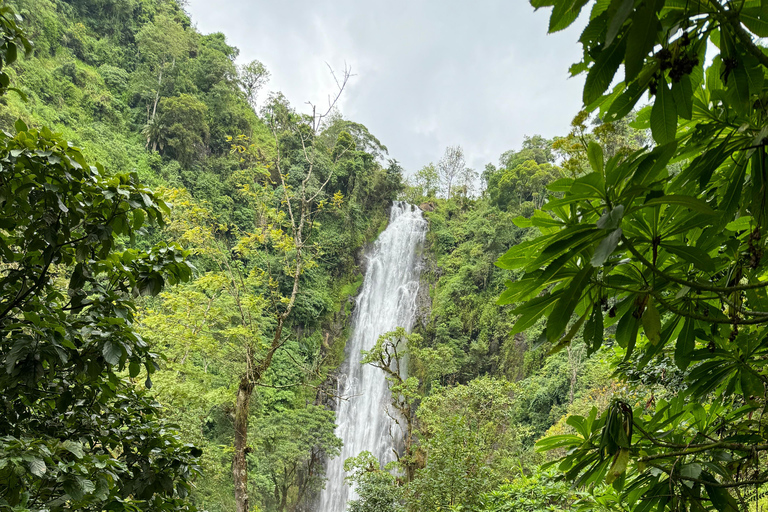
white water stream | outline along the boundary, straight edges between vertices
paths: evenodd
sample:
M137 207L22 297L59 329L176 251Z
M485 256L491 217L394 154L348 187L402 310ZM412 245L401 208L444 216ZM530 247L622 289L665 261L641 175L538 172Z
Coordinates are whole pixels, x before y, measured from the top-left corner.
M402 432L387 413L394 414L394 409L389 404L390 395L383 371L370 365L361 365L361 351L371 349L381 334L403 326L409 333L415 321L417 295L419 286L420 262L419 251L428 227L418 207L402 202L395 202L392 207L389 225L376 241L369 259L361 293L358 297L352 325L352 333L346 348L346 359L339 376L337 395L342 398L338 403L336 435L342 439L344 444L341 454L328 462L326 486L319 498L317 512L344 512L348 501L356 498L356 494L344 481L343 461L364 451L369 451L378 458L383 466L396 459L395 452L402 445Z

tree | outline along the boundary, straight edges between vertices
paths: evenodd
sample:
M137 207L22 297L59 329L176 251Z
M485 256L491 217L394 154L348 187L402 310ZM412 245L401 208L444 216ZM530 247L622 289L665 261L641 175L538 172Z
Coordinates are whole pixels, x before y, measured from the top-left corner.
M538 473L531 476L522 475L510 483L506 483L493 491L485 493L480 497L478 506L466 509L475 512L539 512L559 510L603 510L590 500L584 500L588 503L581 503L584 507L575 507L579 495L568 487L566 483L557 480L555 475L551 473Z
M259 92L269 80L270 74L264 65L258 60L254 60L238 67L238 77L240 86L245 94L247 101L252 108L256 109L257 96Z
M154 150L159 146L160 150L176 159L183 164L190 164L198 156L204 153L207 147L209 136L209 127L207 121L208 110L206 105L191 95L183 94L177 97L169 97L160 99L158 116L150 120L143 133L147 136L148 144L150 139Z
M538 164L555 163L555 157L552 150L552 141L545 139L539 135L525 136L525 137L520 151L509 150L503 153L499 159L499 164L501 168L511 169L527 161L532 160Z
M512 209L520 206L524 203L530 203L537 207L541 207L548 196L547 185L562 176L560 168L548 162L539 164L531 158L509 168L502 168L487 174L488 184L488 192L492 203L505 210Z
M405 509L402 503L403 493L403 487L399 485L396 477L386 468L382 471L378 459L369 452L365 451L358 456L347 459L344 464L344 470L349 474L345 479L350 485L354 485L359 499L349 501L348 507L350 512L403 512Z
M70 507L101 511L129 500L139 510L182 510L196 467L197 448L182 445L176 433L160 420L160 407L118 372L126 369L131 379L138 377L142 366L147 370L146 387L152 386L149 375L156 371L156 357L133 329L134 296L158 294L166 282L174 283L188 279L192 273L179 246L161 244L146 252L120 246L141 231L148 221L161 223L167 207L132 175L115 175L105 179L101 165L89 166L78 151L46 129L30 130L18 121L16 135L0 134L0 189L1 255L3 272L0 285L0 359L5 369L0 375L4 393L0 432L0 508L20 507L59 510Z
M123 508L127 504L135 510L191 510L185 499L197 470L198 448L182 444L176 432L160 418L160 407L118 372L126 370L131 379L137 378L143 365L146 370L146 386L150 388L157 357L133 329L134 296L157 294L165 284L187 280L192 273L184 252L176 245L160 244L147 251L121 247L149 224L161 224L168 207L139 182L136 175L115 174L107 178L101 165L89 166L80 152L45 128L33 131L17 120L14 134L0 133L0 318L0 383L3 393L0 421L0 510L98 510ZM31 46L12 21L13 11L0 3L1 65L14 62L17 44L27 49ZM5 79L0 96L8 90L7 74Z
M136 39L140 58L148 74L153 77L156 82L152 104L147 106L147 121L154 120L168 74L176 69L177 63L188 55L190 44L189 35L182 25L166 14L158 14L152 22L146 24L136 35Z
M437 168L442 183L443 191L449 199L452 195L454 182L464 170L466 165L463 149L458 146L448 146L445 151L443 157L438 161Z
M436 197L440 186L440 178L437 169L433 163L431 163L421 168L414 176L414 184L418 189L420 195L426 198L432 198Z
M315 142L324 119L330 114L344 89L351 72L346 68L343 77L337 81L338 93L330 102L328 108L319 112L314 104L310 115L297 115L281 97L274 97L264 110L267 122L273 134L276 150L274 165L279 186L275 190L281 206L274 216L282 223L270 232L272 243L282 254L280 270L275 273L270 265L250 274L252 278L261 279L268 285L270 306L263 316L270 315L273 322L268 343L263 343L263 330L259 321L242 306L242 296L237 285L243 282L242 275L228 267L228 271L233 277L231 291L237 302L243 326L248 334L243 338L245 366L238 383L235 404L233 474L237 512L249 512L247 456L250 402L254 389L269 368L276 353L289 339L283 332L294 309L299 294L301 278L305 270L313 265L312 256L319 247L309 242L315 227L314 221L321 210L322 195L333 174L332 169L320 182L318 177L327 158ZM260 237L249 237L246 243L240 243L240 251L260 242Z
M459 174L458 179L458 183L460 190L460 194L465 198L471 197L475 195L475 189L477 180L479 176L478 172L471 168L465 167Z
M298 506L312 493L323 488L324 480L324 461L339 454L342 442L335 434L334 412L315 406L310 406L304 409L290 410L263 418L256 424L256 444L259 448L256 457L263 472L270 476L270 492L265 498L265 502L273 502L276 510L280 512L297 510Z
M369 364L378 368L385 372L391 396L390 402L396 412L388 414L400 428L403 434L404 448L404 455L397 454L398 463L405 470L407 482L412 480L417 464L415 453L416 448L416 409L419 398L418 389L418 379L414 377L405 377L405 358L408 348L418 343L421 337L417 334L409 334L401 326L392 331L382 334L377 340L376 344L368 351L363 351L363 357L360 364Z
M515 333L546 316L545 340L562 349L581 331L590 353L605 343L607 326L615 326L614 339L635 374L651 361L670 361L682 371L688 387L672 399L638 404L617 398L607 410L567 420L577 433L540 440L539 449L568 448L558 467L579 486L608 482L631 510L747 510L745 491L768 481L768 469L759 461L768 444L760 413L768 403L765 386L768 382L766 323L766 194L765 77L768 55L752 38L768 35L766 13L759 2L632 2L535 1L533 6L553 5L549 31L558 31L573 23L586 3L593 6L581 38L584 59L571 70L587 74L583 97L585 108L598 111L605 122L624 118L648 90L653 101L638 114L636 126L650 128L656 146L607 158L598 142L588 143L589 172L549 185L564 196L551 200L524 225L539 227L542 234L513 248L498 260L499 266L524 272L501 297L500 303L517 303ZM719 49L707 68L703 57L709 40ZM606 94L615 74L623 63L625 78Z
M527 433L525 428L514 423L511 418L512 402L512 384L505 381L480 377L466 384L442 389L425 398L420 405L417 415L420 421L419 432L426 461L423 468L417 470L409 489L410 501L414 510L448 510L452 507L460 504L468 508L477 504L482 493L491 489L502 482L519 460L523 450L521 440Z

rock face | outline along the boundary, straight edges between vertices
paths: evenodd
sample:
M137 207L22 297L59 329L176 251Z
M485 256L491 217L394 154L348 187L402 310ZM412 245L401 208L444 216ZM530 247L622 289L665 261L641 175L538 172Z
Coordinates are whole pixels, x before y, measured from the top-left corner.
M433 289L436 278L436 273L437 266L432 256L425 250L419 263L422 269L420 276L420 281L419 288L416 299L416 323L421 329L425 329L429 323L432 304L432 300L431 293Z
M422 211L429 212L433 212L435 207L433 203L429 202L426 202L421 204L420 203L419 207Z

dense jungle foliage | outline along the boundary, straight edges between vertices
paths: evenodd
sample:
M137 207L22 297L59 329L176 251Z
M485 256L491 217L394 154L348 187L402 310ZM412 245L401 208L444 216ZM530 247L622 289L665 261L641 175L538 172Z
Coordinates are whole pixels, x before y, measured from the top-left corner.
M324 482L324 460L337 455L342 442L334 433L334 375L343 359L365 248L386 225L389 205L397 198L419 205L429 223L417 327L384 334L364 359L388 375L395 408L407 418L404 453L387 470L367 451L344 462L359 497L348 506L354 512L414 511L695 510L762 510L767 482L765 329L766 101L768 52L754 40L768 36L768 3L757 0L533 0L534 8L551 7L550 32L565 29L582 13L584 58L570 72L585 73L584 106L568 133L550 140L534 134L479 172L467 167L461 146L452 146L418 171L406 174L373 134L332 107L297 111L282 94L262 92L270 74L258 60L242 65L223 34L200 35L176 0L0 0L0 383L0 511L119 510L308 511ZM391 370L407 356L408 375ZM349 72L338 80L341 95Z

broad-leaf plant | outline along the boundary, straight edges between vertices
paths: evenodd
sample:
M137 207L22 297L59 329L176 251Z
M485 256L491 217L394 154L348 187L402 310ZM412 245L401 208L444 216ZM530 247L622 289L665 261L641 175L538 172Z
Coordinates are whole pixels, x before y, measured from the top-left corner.
M768 36L768 3L764 0L531 0L535 8L551 7L549 32L561 31L579 19L586 25L579 38L584 58L570 69L572 74L586 74L583 96L584 107L605 122L618 120L640 106L635 125L650 129L655 144L634 153L605 158L600 145L589 143L590 173L550 183L550 200L529 219L518 219L519 225L537 227L541 235L511 249L497 261L500 267L517 271L499 302L516 304L516 333L546 317L546 327L542 339L558 350L580 335L592 353L608 342L619 346L626 366L639 373L649 364L667 361L685 376L685 387L671 399L636 402L616 399L608 409L567 420L576 433L542 439L538 449L567 448L566 455L555 464L567 479L584 488L609 483L617 489L621 508L632 510L747 510L757 487L768 481L768 403L765 386L768 382L768 186L766 147L768 140L768 54L759 39Z
M160 406L139 386L138 377L149 388L158 357L132 327L137 296L158 294L165 285L187 280L192 276L186 252L176 245L162 243L145 251L134 246L135 234L144 234L148 225L161 224L169 208L138 180L136 174L109 174L98 164L90 165L79 150L46 128L34 129L17 120L13 133L0 132L0 391L0 511L52 511L75 510L165 511L194 510L186 498L197 469L198 448L182 443L175 427L163 421ZM0 0L0 65L14 62L19 48L31 48L9 7ZM8 76L0 72L0 96L10 90Z

